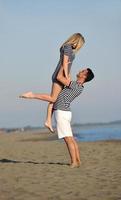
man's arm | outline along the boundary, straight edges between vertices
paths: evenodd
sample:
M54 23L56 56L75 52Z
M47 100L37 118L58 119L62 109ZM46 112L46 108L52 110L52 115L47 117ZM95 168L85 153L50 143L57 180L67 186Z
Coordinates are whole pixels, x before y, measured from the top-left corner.
M69 78L65 78L64 75L64 71L62 70L64 70L62 66L59 71L57 76L57 80L62 83L66 86L69 86L71 81L71 80L70 76Z

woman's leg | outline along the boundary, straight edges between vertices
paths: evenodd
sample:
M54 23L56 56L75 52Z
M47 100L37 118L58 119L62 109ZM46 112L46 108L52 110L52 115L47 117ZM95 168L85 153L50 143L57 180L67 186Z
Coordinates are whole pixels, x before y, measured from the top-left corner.
M45 125L53 134L54 131L52 127L52 113L53 107L53 103L49 103L47 109L47 113L46 118Z
M54 103L56 100L58 96L62 89L62 88L59 84L55 83L53 83L52 88L52 90L51 95L47 94L36 94L38 93L35 94L31 92L28 92L23 94L19 96L20 98L35 99L46 101Z
M52 117L53 103L49 103L48 106L47 110L47 114L46 118L45 125L51 132L55 132L54 131L52 127ZM51 96L53 96L56 92L56 100L57 98L57 97L61 91L62 90L62 86L58 85L60 84L54 83L53 83L51 91Z
M48 106L47 113L47 115L45 125L51 132L54 132L52 126L51 117L52 119L52 114L53 104L56 100L58 96L62 89L62 86L57 83L53 83L52 86L51 93L50 95L46 94L33 94L32 92L28 92L21 95L20 94L20 98L35 99L43 100L44 101L48 101L50 102Z

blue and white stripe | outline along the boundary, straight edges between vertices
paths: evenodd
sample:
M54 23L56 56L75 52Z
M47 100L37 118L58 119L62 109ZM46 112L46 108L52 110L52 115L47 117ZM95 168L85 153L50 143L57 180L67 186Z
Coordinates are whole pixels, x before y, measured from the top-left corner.
M71 110L70 107L71 102L82 93L84 87L76 81L72 81L69 87L65 86L67 87L64 87L64 88L59 95L55 103L54 104L53 109L56 110L70 111Z

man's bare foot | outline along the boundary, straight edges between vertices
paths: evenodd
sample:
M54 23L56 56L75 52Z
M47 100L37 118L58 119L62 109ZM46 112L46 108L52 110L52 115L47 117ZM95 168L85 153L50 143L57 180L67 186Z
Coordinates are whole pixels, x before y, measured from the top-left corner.
M19 98L31 98L29 99L33 98L33 93L32 92L28 92L26 93L25 93L19 96Z
M78 160L77 162L79 166L83 163L82 162Z
M70 166L70 168L76 168L80 167L81 164L77 163L72 163Z
M49 125L46 121L45 123L45 127L49 129L51 133L54 133L54 131L51 125Z

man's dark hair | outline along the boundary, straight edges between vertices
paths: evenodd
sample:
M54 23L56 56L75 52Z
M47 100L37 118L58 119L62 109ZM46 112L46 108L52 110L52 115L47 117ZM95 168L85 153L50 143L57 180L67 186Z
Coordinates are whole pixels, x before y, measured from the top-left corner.
M87 68L88 71L86 80L84 81L86 82L90 81L94 78L94 74L90 68Z

